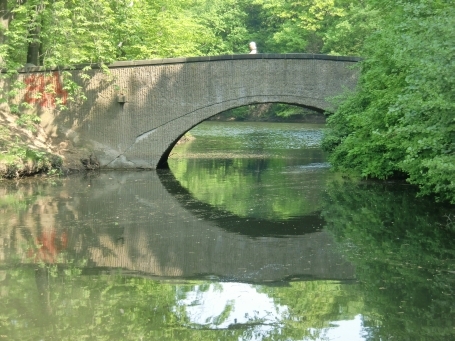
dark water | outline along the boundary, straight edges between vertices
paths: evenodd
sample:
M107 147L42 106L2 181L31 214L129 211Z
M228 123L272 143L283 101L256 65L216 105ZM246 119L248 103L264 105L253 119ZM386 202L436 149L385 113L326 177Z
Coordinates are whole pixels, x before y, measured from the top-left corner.
M194 129L196 140L176 147L170 161L170 170L153 172L103 172L65 178L0 182L0 340L371 340L455 340L455 216L453 207L435 204L431 199L416 199L414 189L402 183L350 182L331 172L319 147L323 127L317 125L226 123L207 122Z

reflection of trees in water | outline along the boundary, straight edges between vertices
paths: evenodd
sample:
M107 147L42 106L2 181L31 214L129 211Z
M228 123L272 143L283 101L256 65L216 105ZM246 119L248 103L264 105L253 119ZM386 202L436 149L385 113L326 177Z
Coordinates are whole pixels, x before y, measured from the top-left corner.
M96 339L121 340L158 339L171 339L170 335L174 329L181 329L180 317L173 312L175 301L175 294L172 286L143 278L126 278L120 275L82 276L80 268L74 267L59 271L58 266L43 265L36 267L21 267L6 270L9 283L0 283L8 287L8 292L0 292L0 334L8 339L15 340L41 339L46 340L91 340Z
M2 263L18 260L36 264L5 267L0 271L0 331L11 339L37 339L62 340L69 335L76 339L103 337L113 340L162 339L176 339L227 340L240 338L251 339L254 332L248 325L241 329L215 330L191 330L184 310L176 310L176 300L202 282L188 283L157 282L146 278L130 278L120 275L83 275L83 267L65 253L59 255L66 243L75 250L73 256L91 247L106 256L126 244L121 239L123 228L115 227L116 217L95 214L109 206L108 212L116 212L127 221L134 217L130 206L124 207L111 197L119 194L127 196L118 189L126 184L129 191L132 184L125 181L120 185L107 186L109 175L101 182L92 181L91 188L104 188L104 192L98 192L97 203L86 200L87 183L59 184L60 202L49 187L37 185L22 188L14 193L5 191L0 198L17 199L16 205L0 205L2 218L1 233L5 247L0 255ZM452 210L423 199L415 199L413 191L406 185L402 191L401 186L340 184L333 183L329 188L324 203L323 213L329 229L335 236L342 251L356 266L359 285L342 284L335 282L294 282L288 287L261 286L258 290L273 298L277 303L288 306L290 313L280 335L271 334L269 339L284 340L301 339L306 327L323 328L330 319L349 318L361 312L369 341L392 337L398 340L451 340L453 336L455 249L455 233L447 223L446 215ZM59 221L72 222L77 226L79 239L75 240L73 232L49 228L59 226ZM110 226L100 236L96 234L103 220ZM153 185L144 188L144 183L139 183L136 188L148 192ZM137 256L140 248L131 250L130 257ZM27 252L34 245L31 258L27 259ZM336 315L336 307L347 308ZM204 329L204 325L191 327ZM42 247L43 257L38 256Z
M262 125L248 124L206 125L202 124L194 130L195 140L175 147L169 162L170 167L177 180L198 200L216 207L219 207L241 217L254 217L270 219L284 219L306 215L319 210L321 193L327 173L320 169L316 172L311 169L312 165L321 165L325 160L325 153L317 146L322 134L320 127L297 125L276 125L272 124Z
M366 319L365 323L369 328L368 340L390 339L405 340L452 340L455 303L455 231L447 225L446 215L454 208L435 204L432 199L416 199L414 189L400 184L356 184L347 183L332 183L328 191L323 211L323 215L327 222L327 229L333 233L344 253L356 267L356 275L360 282L360 288L365 298Z
M137 270L138 260L149 267L154 253L143 253L150 249L146 243L162 231L173 236L183 230L164 225L160 231L153 230L155 225L140 226L134 218L142 214L162 214L159 218L168 217L175 220L173 209L181 205L163 188L157 197L149 198L150 191L159 188L150 178L150 174L142 173L144 181L136 183L125 174L113 180L106 174L89 183L84 180L73 179L71 183L57 183L57 190L50 184L34 187L28 193L33 199L18 196L26 202L21 210L4 209L7 219L16 222L11 226L2 221L2 235L11 247L1 263L16 266L4 268L0 292L0 330L11 339L35 339L64 340L69 334L74 339L91 339L104 337L111 340L164 339L172 340L176 339L227 340L242 337L247 340L253 338L255 325L240 325L224 330L204 330L204 325L190 326L184 311L175 310L177 288L185 288L189 291L197 284L160 282L145 278L134 278L130 275L91 275L79 255L96 255L90 265L106 266L103 270L112 272L112 265ZM205 250L202 246L199 254L207 254L207 250L229 249L230 242L240 241L235 246L255 245L255 249L247 246L245 252L251 251L256 258L225 252L220 257L225 263L238 256L237 266L257 268L256 261L269 263L264 252L280 245L282 251L280 264L289 264L285 257L309 267L309 262L295 259L295 254L301 255L298 242L292 249L284 238L270 238L261 250L258 245L248 243L252 238L222 231L225 244L206 243L214 248ZM178 252L182 244L175 243L163 249L163 254L159 256L160 265L173 265L173 252ZM189 237L205 223L194 217L194 225L185 225L185 237ZM317 240L323 245L327 244L327 238L317 239L318 234L311 234L315 239L309 239L308 244L317 249ZM200 258L194 258L187 252L184 259L189 262L197 262ZM128 240L129 236L123 233L130 228L136 239ZM149 210L144 211L138 206L150 204ZM352 278L352 268L348 266L347 276ZM205 237L209 233L205 228L199 238ZM181 219L188 219L193 216L190 212ZM214 225L213 230L219 234L219 228ZM193 239L187 244L196 243L199 239ZM344 267L332 264L337 270ZM320 257L315 251L314 260ZM117 200L118 195L125 201ZM70 249L64 252L65 245ZM32 220L28 215L34 215Z
M53 180L61 186L57 196L47 195L47 189L50 184L44 181L35 180L34 182L24 182L19 185L14 183L6 183L7 186L0 188L0 209L2 217L0 224L0 231L3 242L3 251L0 255L0 260L4 261L11 257L16 258L18 257L25 261L24 257L33 262L43 262L52 263L56 262L61 252L66 249L68 240L67 232L60 229L61 217L65 216L68 220L77 220L78 214L75 206L78 203L73 201L63 181Z
M281 340L279 332L287 336L282 340L302 340L304 336L310 339L322 339L323 330L332 326L336 321L347 320L353 320L355 316L363 313L363 297L359 294L357 286L352 282L348 282L344 283L336 281L295 281L286 286L267 286L260 288L260 291L266 293L277 302L288 307L288 315L283 318L283 329L274 333L274 339Z
M300 216L318 211L320 207L320 199L323 188L323 184L328 174L324 171L315 172L310 170L305 170L299 162L294 165L292 161L278 158L274 159L254 158L211 160L190 159L170 161L172 172L183 187L187 189L197 199L208 204L222 208L242 217L253 216L270 219L284 219Z
M289 237L293 235L301 235L318 231L323 227L324 223L319 211L313 212L306 214L302 211L299 216L291 216L291 219L283 219L282 216L277 219L268 219L265 214L259 216L254 212L248 211L246 216L239 216L218 206L196 199L191 191L181 185L172 172L166 171L158 171L158 175L163 185L166 189L179 203L183 207L188 211L205 221L209 221L227 231L253 237ZM255 204L261 204L263 198L260 194L256 194L255 196L239 203L246 209L250 208Z
M3 335L15 340L33 339L56 340L106 339L111 340L167 340L229 340L241 338L245 340L267 339L274 340L301 340L303 335L309 335L308 328L312 328L312 336L317 334L332 321L353 316L361 309L361 300L354 298L356 292L351 292L352 285L333 282L295 282L288 286L251 286L253 291L266 294L273 299L272 305L287 307L282 316L274 322L255 318L246 323L233 323L226 327L217 327L217 323L221 323L227 314L236 315L232 308L237 295L226 301L223 311L210 317L211 323L195 323L188 314L186 307L179 302L189 296L199 295L215 284L211 282L193 281L157 281L146 278L124 276L120 273L112 274L82 275L82 269L76 266L60 271L57 266L42 265L38 268L28 267L7 270L9 279L9 292L0 294L0 329ZM350 305L344 302L352 298ZM203 304L196 301L193 305ZM260 316L268 312L261 311Z
M84 200L93 183L82 179L74 178L69 181L61 180L24 182L17 186L7 182L8 187L0 187L0 269L0 336L12 340L85 340L98 339L121 340L137 340L147 334L149 339L161 339L160 335L166 335L175 326L177 318L172 309L175 300L172 287L144 278L128 278L118 275L86 275L85 260L77 256L86 252L90 247L94 250L116 251L116 233L96 235L103 217L85 218L86 213L94 213L93 201ZM108 250L112 240L114 250Z

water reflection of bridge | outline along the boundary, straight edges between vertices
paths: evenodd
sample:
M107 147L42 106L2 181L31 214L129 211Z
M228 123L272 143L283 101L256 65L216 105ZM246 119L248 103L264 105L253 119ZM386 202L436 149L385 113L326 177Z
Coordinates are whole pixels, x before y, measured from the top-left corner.
M148 276L179 277L195 277L214 276L228 280L255 282L288 278L331 279L346 280L354 278L354 268L335 251L331 237L325 231L316 231L322 222L317 215L278 223L257 219L237 217L196 201L178 183L169 172L158 173L152 172L117 173L111 172L87 178L66 179L62 181L62 187L40 185L41 195L48 196L50 201L59 201L54 212L46 212L47 219L34 219L38 221L52 221L58 237L65 231L65 256L57 262L86 260L88 267L104 269L120 268ZM1 262L5 264L19 255L24 262L32 262L27 256L24 240L38 240L42 234L43 225L31 221L25 226L0 226L4 243ZM8 213L19 215L15 221L27 221L26 216L45 212L39 203L34 203L24 212ZM266 228L258 232L259 225Z

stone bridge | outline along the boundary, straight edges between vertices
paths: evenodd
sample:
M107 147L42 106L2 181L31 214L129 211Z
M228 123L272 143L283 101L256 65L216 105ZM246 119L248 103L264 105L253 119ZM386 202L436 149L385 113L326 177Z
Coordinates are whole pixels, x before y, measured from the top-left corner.
M331 110L328 99L356 86L358 72L351 67L360 59L351 57L305 54L257 54L253 55L234 55L119 62L109 65L109 71L91 68L70 70L76 83L84 90L87 100L80 102L70 102L68 95L61 85L61 73L46 73L38 68L30 68L19 75L25 79L27 86L20 94L21 100L35 105L42 119L42 125L55 140L65 140L96 155L102 168L139 168L156 169L166 165L168 156L179 138L193 127L212 116L229 109L250 104L278 102L298 105L321 110ZM56 107L58 103L57 98L67 103L69 110L59 112ZM43 88L53 83L54 94L47 94Z

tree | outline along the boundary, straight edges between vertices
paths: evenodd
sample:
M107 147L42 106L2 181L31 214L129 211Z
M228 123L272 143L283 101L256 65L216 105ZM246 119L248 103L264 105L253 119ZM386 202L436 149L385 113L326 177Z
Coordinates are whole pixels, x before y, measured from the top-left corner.
M261 17L266 24L267 29L269 33L265 42L266 48L271 52L279 52L290 53L299 52L320 53L324 44L324 35L327 24L343 16L345 10L337 4L335 0L324 1L320 0L316 1L310 1L308 0L296 2L281 0L255 0L254 4L260 4L262 8L263 13Z
M455 11L450 1L403 1L396 2L371 2L379 10L379 4L384 9L380 23L382 29L369 36L363 52L365 59L361 64L361 74L357 91L349 95L336 112L328 121L330 129L323 146L332 153L330 159L335 169L368 177L383 179L396 176L404 176L409 182L420 186L422 195L433 193L441 200L455 201L455 84L453 54L455 43Z
M323 31L321 33L324 44L320 52L339 55L349 55L360 56L364 41L372 33L380 28L378 20L379 14L379 10L371 5L368 1L337 0L335 4L339 7L338 12L339 16L333 16L329 17Z

